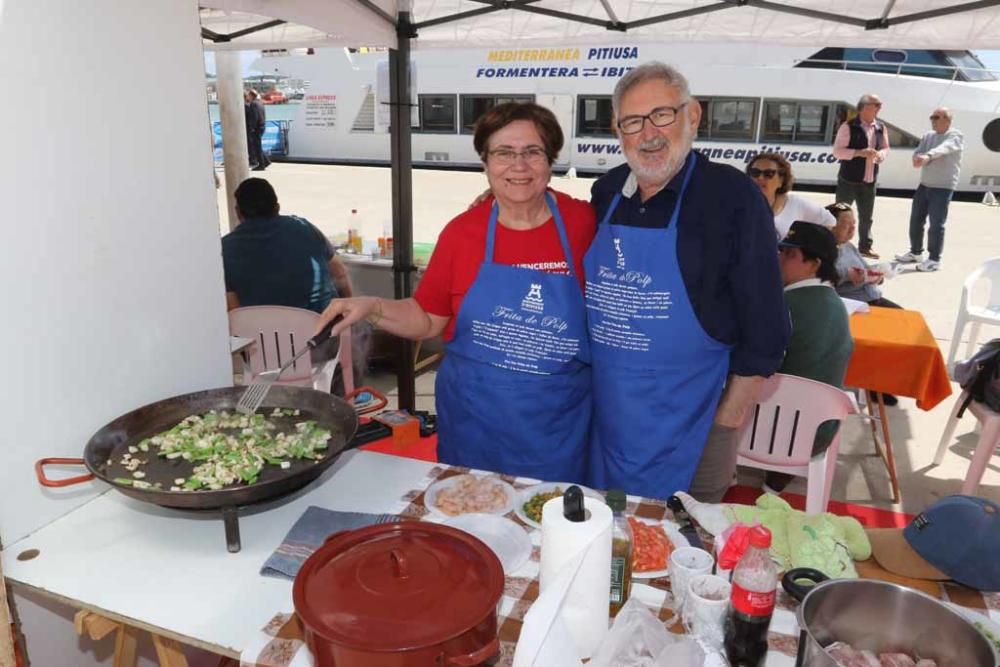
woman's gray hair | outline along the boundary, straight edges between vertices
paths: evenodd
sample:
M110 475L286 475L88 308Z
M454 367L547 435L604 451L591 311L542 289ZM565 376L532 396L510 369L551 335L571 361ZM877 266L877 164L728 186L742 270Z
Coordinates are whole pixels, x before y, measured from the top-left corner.
M658 61L649 61L631 70L619 80L615 87L612 99L613 112L617 117L620 107L621 101L627 91L636 85L651 80L662 80L669 86L678 90L682 101L687 100L690 96L689 85L684 75L674 67Z

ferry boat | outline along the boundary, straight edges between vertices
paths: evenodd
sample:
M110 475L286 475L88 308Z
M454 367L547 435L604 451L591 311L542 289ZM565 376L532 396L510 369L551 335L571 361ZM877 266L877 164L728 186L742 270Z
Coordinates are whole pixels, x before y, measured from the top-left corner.
M612 128L611 93L618 78L637 65L650 59L672 63L685 73L704 113L694 148L715 160L742 168L759 151L780 151L791 161L798 183L834 185L839 166L830 149L839 124L854 115L857 100L864 93L878 93L884 104L880 117L888 125L891 151L879 174L880 188L914 189L919 179L910 156L920 137L930 129L928 114L939 105L950 108L966 142L959 191L982 192L1000 189L1000 78L968 51L831 48L814 49L780 46L698 43L667 45L641 43L616 46L562 46L524 48L414 51L412 55L412 150L414 165L479 168L471 137L474 121L489 107L508 100L532 100L555 111L567 139L555 169L598 174L624 161ZM389 164L388 55L385 51L354 52L338 49L319 49L313 53L266 55L256 62L257 70L308 82L301 105L286 127L286 156L291 160L368 164Z

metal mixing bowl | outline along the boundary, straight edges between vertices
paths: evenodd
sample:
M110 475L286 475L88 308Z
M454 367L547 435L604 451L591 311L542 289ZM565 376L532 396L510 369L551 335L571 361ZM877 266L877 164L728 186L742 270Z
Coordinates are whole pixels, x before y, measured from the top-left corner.
M838 641L847 643L859 650L879 652L902 652L914 657L934 659L940 667L998 667L1000 659L989 641L966 619L943 603L925 594L903 586L875 580L841 580L826 581L816 586L806 596L797 611L798 624L801 630L797 665L812 667L837 667L837 662L822 648Z

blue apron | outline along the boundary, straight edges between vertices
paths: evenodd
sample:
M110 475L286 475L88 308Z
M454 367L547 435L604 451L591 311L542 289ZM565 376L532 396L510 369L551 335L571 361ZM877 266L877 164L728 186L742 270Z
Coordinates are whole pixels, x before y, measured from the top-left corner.
M689 156L680 193L666 229L636 227L611 224L612 215L623 195L617 193L585 258L586 292L594 382L593 391L594 408L589 481L595 488L620 488L631 494L660 498L688 489L700 459L728 373L730 347L710 337L701 326L689 300L677 257L678 217L696 161Z
M498 264L493 261L498 209L495 203L488 224L485 255L476 278L460 305L453 339L446 346L446 355L437 375L435 391L438 414L439 459L446 463L553 481L582 482L586 476L591 406L591 378L584 303L563 221L552 193L546 193L569 269L568 275Z

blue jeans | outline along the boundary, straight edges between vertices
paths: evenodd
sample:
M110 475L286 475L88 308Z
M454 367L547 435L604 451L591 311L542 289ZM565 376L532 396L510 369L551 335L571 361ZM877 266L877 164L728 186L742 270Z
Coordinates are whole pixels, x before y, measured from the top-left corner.
M920 185L915 192L912 203L909 229L910 243L910 251L914 254L919 254L923 252L925 222L929 216L930 223L927 235L927 248L930 260L940 261L944 240L944 228L949 207L954 191L946 188L933 188Z

